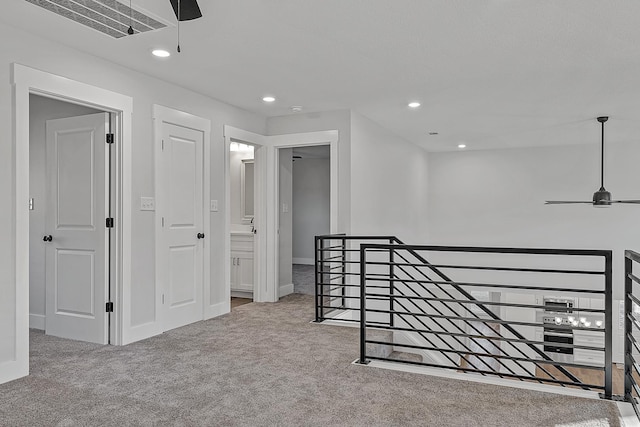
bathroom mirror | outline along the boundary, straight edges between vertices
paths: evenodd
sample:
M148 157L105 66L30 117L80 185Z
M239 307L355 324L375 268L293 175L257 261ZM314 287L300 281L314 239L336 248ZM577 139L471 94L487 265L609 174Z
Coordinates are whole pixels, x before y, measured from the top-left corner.
M242 221L245 223L249 223L253 220L254 214L254 159L246 159L242 160L241 175L241 211L243 216Z

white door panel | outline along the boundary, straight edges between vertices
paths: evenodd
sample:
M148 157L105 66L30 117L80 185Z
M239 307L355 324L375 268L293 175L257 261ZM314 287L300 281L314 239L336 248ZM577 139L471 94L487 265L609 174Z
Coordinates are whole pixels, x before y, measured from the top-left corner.
M194 304L197 300L196 280L198 275L196 270L198 265L197 258L199 252L195 246L169 247L169 269L171 274L169 284L169 299L168 304L173 308L187 304Z
M60 315L79 316L92 319L97 315L94 304L95 284L95 251L87 250L76 250L56 249L55 256L56 275L54 279L55 292L54 313Z
M163 262L160 269L163 273L159 279L164 282L162 287L164 291L164 330L171 329L201 320L203 315L203 239L198 239L198 233L203 233L203 149L204 137L203 132L167 123L162 123L162 138L160 184L158 189L159 209L163 219L161 253L158 258Z
M107 340L107 316L105 308L107 290L106 275L105 221L106 215L105 195L106 191L105 169L107 144L105 138L109 117L107 112L90 115L47 121L46 128L48 192L46 229L52 240L46 243L46 333L60 337L106 344Z

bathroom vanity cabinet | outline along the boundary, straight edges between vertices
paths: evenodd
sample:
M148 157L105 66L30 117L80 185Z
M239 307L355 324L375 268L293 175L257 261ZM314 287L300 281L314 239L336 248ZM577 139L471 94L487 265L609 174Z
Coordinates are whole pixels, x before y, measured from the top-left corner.
M230 279L232 292L236 291L246 293L252 293L254 284L253 275L254 258L253 249L253 234L248 232L244 233L231 233L231 270Z

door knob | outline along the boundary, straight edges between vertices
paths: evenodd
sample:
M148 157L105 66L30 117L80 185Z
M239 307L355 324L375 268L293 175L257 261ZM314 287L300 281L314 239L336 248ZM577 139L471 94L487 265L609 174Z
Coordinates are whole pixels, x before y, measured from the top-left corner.
M205 234L203 233L197 233L197 238L199 239L203 239L205 236Z
M47 242L51 242L53 239L52 235L46 235L45 237L44 235L43 241Z

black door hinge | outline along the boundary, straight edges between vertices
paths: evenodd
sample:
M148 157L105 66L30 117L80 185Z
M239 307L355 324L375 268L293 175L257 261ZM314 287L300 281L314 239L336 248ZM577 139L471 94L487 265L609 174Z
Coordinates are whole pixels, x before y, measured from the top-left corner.
M113 302L107 302L106 305L106 312L108 313L112 313L114 311L114 307Z
M114 135L113 133L110 133L106 134L106 143L109 144L113 144L114 142Z
M113 218L106 218L106 228L113 228L114 226L114 222Z

